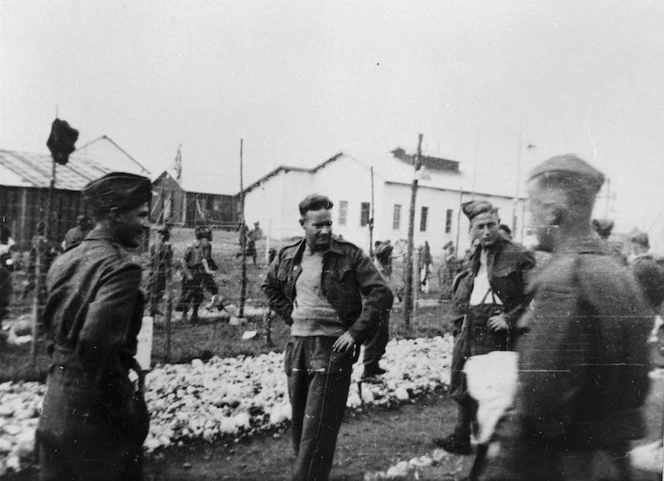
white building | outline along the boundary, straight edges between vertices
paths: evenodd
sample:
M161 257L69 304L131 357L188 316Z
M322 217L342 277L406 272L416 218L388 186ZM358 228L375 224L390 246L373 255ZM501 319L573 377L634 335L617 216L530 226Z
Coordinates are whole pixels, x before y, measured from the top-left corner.
M304 235L299 223L298 203L311 192L326 195L334 202L333 227L334 232L368 251L370 243L369 220L373 213L374 221L373 240L391 240L393 244L402 239L407 239L411 190L414 174L412 159L400 148L390 153L379 155L358 155L341 152L311 169L280 166L258 180L245 189L245 219L250 226L257 221L276 244L285 239ZM469 244L467 219L459 213L460 204L472 199L473 176L460 171L458 162L434 157L422 156L423 168L419 174L415 213L414 246L420 246L427 240L434 255L439 255L443 245L451 240L463 251ZM488 200L497 207L503 222L512 228L514 208L514 184L493 186L489 189L479 190L473 198ZM520 197L516 210L516 240L521 239L524 199ZM372 202L372 169L373 173L373 207Z

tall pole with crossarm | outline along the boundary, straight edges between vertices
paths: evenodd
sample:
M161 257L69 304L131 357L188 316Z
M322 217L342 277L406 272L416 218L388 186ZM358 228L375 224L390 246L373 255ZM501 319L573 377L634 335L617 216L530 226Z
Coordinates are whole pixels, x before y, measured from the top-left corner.
M417 153L414 160L414 173L413 182L411 188L411 198L409 212L408 240L406 262L404 267L405 271L404 313L404 322L406 327L410 327L410 321L413 308L413 255L414 233L415 212L416 198L418 186L418 174L421 167L421 147L423 138L423 134L419 134Z

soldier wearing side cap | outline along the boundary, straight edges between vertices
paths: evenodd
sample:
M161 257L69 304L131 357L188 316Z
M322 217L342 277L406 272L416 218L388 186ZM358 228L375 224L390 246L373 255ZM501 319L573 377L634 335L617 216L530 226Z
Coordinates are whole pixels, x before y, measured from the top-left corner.
M125 481L142 479L142 445L148 433L149 417L142 393L142 372L135 359L144 306L144 296L140 289L141 267L127 251L140 245L149 224L150 180L144 177L125 173L110 173L88 184L83 192L87 205L94 216L96 225L79 246L66 252L55 261L47 277L48 295L43 315L49 338L48 350L52 363L49 369L46 392L37 432L41 464L40 479L44 481L63 480ZM138 374L139 383L130 381L130 369Z
M477 402L468 394L463 367L468 356L485 354L498 350L512 350L517 336L516 322L530 301L530 297L526 292L527 275L536 263L533 255L523 247L502 236L499 232L500 220L496 209L487 201L477 200L464 203L461 208L470 221L470 232L474 242L469 258L460 275L456 278L452 305L453 329L455 340L451 369L450 392L458 404L458 417L453 432L445 437L433 439L435 445L455 454L468 454L472 452L470 442L471 426L476 418Z
M652 312L644 302L633 277L617 260L603 242L592 234L590 219L596 195L605 180L603 174L576 156L569 154L551 158L538 166L531 172L528 183L529 206L540 249L553 253L550 262L534 276L531 287L535 293L531 312L532 324L530 332L519 341L519 382L513 408L498 424L489 451L492 455L480 480L581 480L630 481L630 469L628 455L629 441L644 436L644 426L640 411L648 392L648 352L646 344L652 323Z

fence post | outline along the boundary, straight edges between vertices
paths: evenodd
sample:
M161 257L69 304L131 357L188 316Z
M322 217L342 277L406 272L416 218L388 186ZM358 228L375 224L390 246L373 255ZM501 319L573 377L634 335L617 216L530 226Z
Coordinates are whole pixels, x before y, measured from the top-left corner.
M169 285L165 293L166 300L165 313L165 322L166 338L165 359L166 363L170 363L171 353L171 328L172 306L172 296Z

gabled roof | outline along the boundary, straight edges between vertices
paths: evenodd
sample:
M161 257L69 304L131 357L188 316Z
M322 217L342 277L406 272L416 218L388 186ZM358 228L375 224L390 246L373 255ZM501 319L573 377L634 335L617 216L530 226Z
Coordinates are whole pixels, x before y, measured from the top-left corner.
M18 187L48 188L50 184L53 162L50 154L39 154L0 150L0 185ZM55 188L66 190L80 190L89 182L111 171L112 170L96 162L79 155L73 154L66 165L57 165Z
M113 140L107 136L103 135L77 149L74 153L92 159L103 165L111 171L126 172L151 177L150 171L128 153Z
M174 169L166 169L159 175L152 180L153 184L161 179L170 178L179 185L182 190L188 193L199 194L226 195L236 195L229 193L223 193L219 191L217 180L212 176L198 177L195 182L193 181L187 182L185 176L185 181L177 181L177 175Z
M412 164L396 157L392 151L378 154L339 152L330 158L312 168L281 166L274 169L244 189L245 194L254 189L274 176L292 171L305 172L313 175L329 164L343 158L347 158L361 165L367 169L373 168L375 175L387 183L406 185L412 184L414 173L414 169ZM428 166L423 157L423 167L420 175L419 186L448 191L471 193L471 188L475 185L475 191L480 194L512 198L514 194L514 185L510 183L497 183L489 179L473 179L473 176L459 170L459 162L444 159L434 158L438 168Z
M248 186L243 189L245 194L253 190L271 178L281 173L287 173L291 171L313 173L330 162L337 159L335 158L341 154L337 154L337 155L313 168L307 168L291 166L287 166L283 165L276 168L266 174Z

